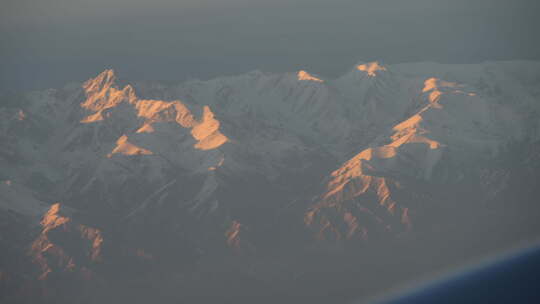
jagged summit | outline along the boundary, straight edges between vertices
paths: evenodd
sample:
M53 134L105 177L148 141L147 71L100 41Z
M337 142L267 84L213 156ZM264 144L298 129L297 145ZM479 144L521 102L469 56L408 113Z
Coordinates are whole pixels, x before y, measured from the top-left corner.
M425 233L440 233L439 223L447 221L451 227L460 226L465 219L494 217L497 231L485 229L496 236L505 235L511 225L499 224L499 219L509 213L530 214L536 201L526 208L515 203L532 192L521 191L524 183L533 184L539 178L528 169L537 167L538 149L524 149L515 142L529 144L540 141L539 64L512 62L471 65L408 64L391 66L374 62L357 64L352 70L335 79L321 77L303 70L289 73L253 73L173 84L120 84L110 68L80 85L25 94L25 102L13 107L0 107L0 222L7 238L20 232L19 248L32 248L30 265L38 266L37 271L21 273L42 283L53 285L68 279L74 283L123 281L136 273L137 286L194 286L204 291L215 278L200 281L198 275L214 268L227 275L229 257L240 262L231 268L247 267L241 276L260 276L265 283L311 271L292 271L281 276L288 263L316 250L355 250L370 252L370 246L396 240L405 243L418 234L425 250ZM391 252L387 257L398 264L402 257ZM510 170L523 170L528 172L511 175ZM0 238L0 244L5 248L6 238ZM11 256L28 256L23 252Z
M113 69L106 69L100 73L95 77L88 80L83 84L83 88L88 91L92 91L99 90L105 86L109 86L115 83L116 79L116 77L115 73Z
M135 133L154 133L153 123L173 122L184 128L191 129L191 135L197 141L194 145L195 148L204 150L215 149L229 140L219 131L220 122L214 118L214 114L207 105L201 108L201 118L197 118L184 103L179 100L168 101L145 99L140 99L131 85L127 85L122 89L118 89L115 83L115 78L113 70L106 70L94 78L89 80L83 84L87 99L80 104L82 108L93 112L80 121L86 124L99 122L104 120L105 110L109 116L116 111L120 111L126 116L135 114L138 119L142 120L141 124L135 128ZM127 155L153 154L151 150L141 148L129 142L127 137L124 133L117 141L117 145L109 155L120 153Z

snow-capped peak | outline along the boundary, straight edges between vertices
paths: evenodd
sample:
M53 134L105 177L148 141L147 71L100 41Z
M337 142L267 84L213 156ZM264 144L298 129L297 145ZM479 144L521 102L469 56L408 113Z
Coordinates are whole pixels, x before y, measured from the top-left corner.
M375 61L367 63L363 63L356 65L356 69L360 71L365 72L368 76L373 77L377 76L381 71L387 71L387 68L379 63L378 61Z
M319 82L323 82L323 80L314 76L310 74L304 70L300 70L297 74L297 76L298 80L303 81L310 81Z
M114 70L112 69L106 69L95 77L88 80L83 84L83 88L84 88L86 92L93 92L98 91L106 87L110 86L114 84L116 80L116 76Z

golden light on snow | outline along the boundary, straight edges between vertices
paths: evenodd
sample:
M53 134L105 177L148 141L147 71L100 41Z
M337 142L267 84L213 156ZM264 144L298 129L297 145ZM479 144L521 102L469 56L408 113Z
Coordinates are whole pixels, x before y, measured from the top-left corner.
M116 78L113 70L106 70L95 78L87 81L83 84L83 88L87 97L87 98L80 106L85 109L97 112L116 106L127 99L130 102L135 99L134 88L127 84L123 89L118 89L115 85Z
M101 231L95 228L79 225L79 229L81 237L91 241L91 248L90 257L92 261L97 261L101 260L101 246L103 242L103 238L101 234Z
M114 154L118 153L126 155L149 155L153 154L153 152L149 150L141 148L133 144L128 141L128 137L126 135L122 135L117 141L116 146L113 150L107 157L111 157L113 153Z
M66 217L60 216L58 213L60 209L60 203L54 203L45 214L42 219L41 223L40 221L41 226L45 229L44 233L51 229L67 223L70 219Z
M96 122L104 120L103 119L101 112L100 110L99 112L97 112L84 118L79 122L84 123L92 123Z
M303 70L300 70L297 74L297 79L301 81L308 81L323 82L323 80L313 76L307 72Z
M424 83L424 87L422 90L423 94L429 92L428 99L431 104L436 108L443 108L438 102L443 93L440 88L455 88L460 86L456 83L445 81L433 77L428 79ZM463 93L462 91L458 90L454 90L454 93Z
M84 274L91 275L85 266L80 265L76 265L77 260L70 255L70 251L64 249L62 245L49 238L49 232L60 230L78 238L88 244L88 256L91 262L98 262L102 261L101 254L103 239L102 232L98 229L84 225L74 223L70 217L65 216L60 213L61 206L60 203L54 203L43 216L40 223L42 227L41 233L32 243L30 251L32 255L33 261L39 265L41 269L39 280L47 279L48 275L53 272L58 270L71 272L77 269ZM48 261L53 256L56 263L52 264Z
M358 212L367 213L377 218L375 212L363 207L360 211L348 211L346 205L341 204L356 198L364 196L371 198L375 197L378 204L384 207L389 216L397 216L403 229L410 230L412 223L410 217L410 211L407 207L399 206L390 194L393 180L373 174L380 167L384 170L386 164L392 164L399 157L400 151L416 151L413 153L423 153L420 160L425 170L424 175L429 176L433 167L441 155L441 148L445 145L433 139L428 131L423 126L424 121L423 112L429 109L439 109L443 107L438 103L443 93L442 88L453 88L458 87L455 83L443 81L435 78L430 78L425 81L422 92L427 94L428 104L415 115L393 127L394 134L390 137L391 141L384 145L365 149L348 161L340 168L332 172L330 181L326 184L326 191L322 193L317 203L305 213L304 220L306 225L317 228L316 233L317 238L322 239L334 238L340 239L357 237L363 239L367 239L367 232L358 219ZM358 67L369 74L374 73L381 66L375 65L363 65ZM332 214L337 212L342 214L341 218L327 216L325 211L330 209ZM454 89L450 93L456 93ZM384 222L381 218L380 223Z
M82 119L80 123L94 123L104 120L103 111L115 107L124 102L132 106L137 116L143 120L142 125L134 132L139 133L151 133L156 132L152 124L160 122L175 122L182 127L191 129L191 134L196 141L194 148L202 150L216 149L228 141L227 137L219 131L220 124L208 106L204 106L202 117L198 120L183 102L178 100L170 101L143 99L137 99L133 87L128 85L119 90L114 84L115 78L113 70L106 70L95 78L84 83L83 87L87 98L80 106L84 109L95 112ZM151 151L137 147L127 141L126 134L118 140L117 145L111 154L120 153L127 155L146 154L152 154Z
M407 143L424 143L428 145L430 149L439 149L442 145L438 142L427 137L423 135L423 131L420 127L420 123L424 120L420 114L417 114L397 125L393 129L396 133L391 137L394 141L389 145L396 147L400 146Z
M198 142L194 147L201 150L207 150L214 149L222 145L228 141L228 138L222 134L219 130L220 122L215 118L213 113L208 106L204 106L202 119L192 128L191 134Z
M135 132L137 133L153 133L155 130L151 123L146 123Z
M376 61L370 63L358 65L356 68L358 70L366 72L370 77L374 77L376 76L378 71L387 71L386 67L382 66Z
M444 81L433 77L428 79L424 82L424 87L422 90L424 93L432 90L436 90L440 88L440 87L444 87L453 88L458 87L458 84L453 82Z

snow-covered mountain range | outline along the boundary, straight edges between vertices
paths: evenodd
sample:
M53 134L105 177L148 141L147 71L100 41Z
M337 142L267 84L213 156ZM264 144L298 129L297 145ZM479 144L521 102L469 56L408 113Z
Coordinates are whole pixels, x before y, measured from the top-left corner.
M6 256L0 263L0 290L6 290L6 299L45 299L55 302L55 292L70 298L72 291L82 297L111 285L121 294L136 294L137 284L156 282L169 294L174 294L174 281L198 296L198 291L223 280L201 277L201 273L234 273L239 277L268 282L266 287L301 276L318 263L289 268L298 255L346 255L392 244L432 242L435 235L450 242L466 230L475 241L497 233L500 237L481 248L501 248L517 241L537 236L537 179L540 175L540 62L513 61L460 64L413 63L385 65L378 62L358 63L340 77L331 80L304 70L292 73L266 73L259 71L204 81L194 80L175 85L140 82L125 84L109 69L81 84L72 83L63 88L3 96L0 113L0 215L5 228L0 243ZM56 282L68 280L73 287L70 291L57 287Z

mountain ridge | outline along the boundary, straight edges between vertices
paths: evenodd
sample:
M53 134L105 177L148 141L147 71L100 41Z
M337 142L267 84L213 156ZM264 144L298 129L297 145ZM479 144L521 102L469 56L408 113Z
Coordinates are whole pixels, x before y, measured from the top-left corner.
M152 277L152 270L173 265L166 275L193 275L189 284L197 282L197 269L204 269L204 263L226 268L219 255L240 269L238 275L265 280L276 275L268 264L286 265L300 252L346 254L364 248L404 242L437 231L455 230L452 218L473 222L491 212L501 217L505 208L493 207L520 188L507 181L508 176L535 176L513 170L497 161L502 157L521 162L507 147L514 145L534 161L534 143L540 140L540 63L514 62L495 62L472 65L444 65L429 63L386 65L360 62L345 74L332 80L303 70L289 73L266 73L258 71L204 81L196 80L174 85L124 84L110 68L79 85L24 94L23 102L0 109L1 212L12 212L28 226L28 232L40 246L30 253L39 266L59 280L68 275L72 259L79 261L99 280L113 280L122 272L121 259ZM70 224L38 229L40 217L63 219ZM86 243L99 243L99 262L88 249ZM59 214L59 205L74 210L74 217ZM516 214L529 211L516 202ZM35 279L48 285L48 274ZM63 261L58 269L49 266L56 260ZM73 248L62 239L73 240ZM505 219L512 226L514 218ZM533 230L534 224L523 228Z

